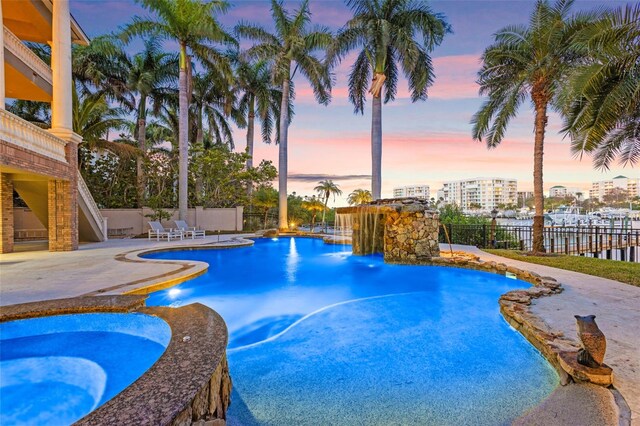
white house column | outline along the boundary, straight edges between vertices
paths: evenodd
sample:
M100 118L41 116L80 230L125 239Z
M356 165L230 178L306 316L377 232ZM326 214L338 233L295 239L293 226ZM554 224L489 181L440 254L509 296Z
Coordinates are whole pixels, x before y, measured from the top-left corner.
M2 0L0 0L0 109L5 109L5 87L4 52L4 30L2 8Z
M69 0L53 0L52 38L51 49L51 63L53 84L52 103L52 123L51 127L53 131L60 130L72 131L72 79L71 56L71 26L70 17Z

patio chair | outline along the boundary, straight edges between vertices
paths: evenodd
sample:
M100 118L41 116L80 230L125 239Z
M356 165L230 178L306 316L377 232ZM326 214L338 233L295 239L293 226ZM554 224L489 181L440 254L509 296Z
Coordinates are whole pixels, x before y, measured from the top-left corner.
M201 230L194 227L189 227L185 220L174 220L177 229L183 232L188 238L190 235L193 240L197 237L201 237L204 238L206 234L205 230Z
M147 222L151 228L148 232L148 240L155 236L158 242L162 238L166 238L170 242L172 238L176 239L178 238L182 241L184 234L181 230L168 229L168 230L163 227L160 222L154 221Z

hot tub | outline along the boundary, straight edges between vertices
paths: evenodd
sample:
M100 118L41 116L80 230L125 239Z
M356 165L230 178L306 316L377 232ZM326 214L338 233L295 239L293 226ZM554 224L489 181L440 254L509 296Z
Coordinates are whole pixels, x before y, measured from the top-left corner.
M0 323L0 425L36 424L70 424L80 419L118 394L148 370L165 351L171 339L171 328L162 318L139 313L85 313L79 314L48 316Z

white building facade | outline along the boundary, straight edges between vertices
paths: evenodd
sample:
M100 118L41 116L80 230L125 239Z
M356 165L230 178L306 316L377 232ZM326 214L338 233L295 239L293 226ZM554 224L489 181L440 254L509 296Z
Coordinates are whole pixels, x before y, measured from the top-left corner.
M393 198L414 197L422 199L430 199L430 187L427 185L412 185L410 186L406 186L393 188Z
M465 211L480 210L489 211L496 208L500 205L517 204L517 180L494 177L481 177L465 180L444 182L442 189L438 193L445 204L456 204Z
M589 192L590 198L602 201L605 195L609 194L617 188L627 191L629 199L640 196L640 178L628 178L624 176L618 176L610 180L595 182L592 183L592 187Z

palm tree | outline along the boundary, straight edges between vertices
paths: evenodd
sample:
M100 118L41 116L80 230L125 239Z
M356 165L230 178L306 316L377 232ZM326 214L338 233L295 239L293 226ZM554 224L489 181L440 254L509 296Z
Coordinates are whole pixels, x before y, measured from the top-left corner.
M482 56L483 63L479 75L480 94L489 96L472 119L474 139L486 142L488 148L496 147L502 140L510 119L516 115L519 107L529 96L535 109L534 130L534 199L535 209L533 231L533 252L544 252L543 228L544 224L543 171L543 160L545 129L547 122L547 111L550 106L555 108L559 106L558 95L568 71L580 59L571 38L593 18L587 14L568 16L573 0L558 0L552 7L547 0L537 0L528 26L508 26L495 33L495 42L485 50Z
M363 189L356 189L350 193L348 197L348 201L349 205L358 205L370 203L373 199L370 191Z
M329 55L330 63L335 64L343 59L348 52L354 49L360 49L359 55L353 65L349 78L349 98L357 113L363 113L367 91L372 97L372 127L371 134L372 156L372 195L375 200L381 198L382 120L382 89L384 88L384 103L395 100L400 68L408 81L412 102L426 100L428 87L433 83L434 75L429 54L435 46L439 45L450 28L443 15L434 12L424 3L411 0L347 0L347 4L352 10L354 15L339 33Z
M209 72L203 75L197 73L193 79L193 87L191 101L191 110L195 133L195 142L204 145L207 129L213 137L214 144L223 144L233 150L234 146L231 121L242 128L246 125L244 118L236 106L235 96L228 84L226 78L220 78L220 74Z
M223 30L217 21L215 15L219 13L224 13L228 8L228 3L223 0L139 0L147 9L159 16L160 20L144 19L135 16L132 22L125 27L122 32L123 39L127 42L134 36L152 35L162 39L176 40L179 45L179 172L178 189L179 219L186 220L188 204L188 110L190 91L192 66L191 61L191 53L203 62L209 64L215 68L226 62L224 56L211 46L211 43L227 45L236 45L235 40Z
M236 32L239 36L247 38L258 43L246 51L247 56L272 63L272 77L275 84L280 87L282 92L279 122L279 229L288 230L287 201L288 137L289 118L290 114L288 108L291 97L292 80L298 70L309 81L313 89L316 100L325 105L329 103L331 83L329 72L324 63L313 54L317 51L328 48L333 40L328 28L320 27L310 28L311 14L309 8L308 0L304 0L298 10L292 16L287 12L279 0L271 0L271 9L276 31L274 35L261 27L244 23L236 26Z
M589 59L571 73L564 96L567 100L565 108L565 129L572 137L572 151L576 154L589 153L593 154L594 166L599 169L607 169L616 157L622 165L633 165L640 161L640 3L604 13L593 25L586 27L576 35L575 41L585 52Z
M132 57L126 53L120 40L112 36L99 36L89 46L76 46L73 51L73 68L74 78L83 93L99 93L104 95L105 99L116 101L135 114L135 127L132 133L137 140L140 154L136 160L136 182L138 207L142 207L145 198L146 186L143 165L146 148L146 124L149 104L153 105L153 113L157 114L160 108L175 92L174 86L178 68L178 56L163 52L158 38L153 36L144 40L144 50Z
M331 180L323 180L313 189L318 192L319 196L323 201L324 207L322 218L322 223L325 224L325 231L327 226L326 227L325 219L328 201L328 200L332 194L335 202L335 196L343 194L341 189Z
M242 59L242 55L237 55L236 80L237 89L242 92L238 104L238 108L246 118L247 126L246 140L248 157L247 162L247 169L253 167L254 134L256 114L260 122L263 143L270 143L272 135L275 130L275 140L279 140L279 114L282 97L281 91L273 85L271 77L272 72L267 61L261 60L250 62ZM288 106L289 121L293 113L291 101Z
M304 209L312 213L310 232L314 231L315 224L315 220L318 212L321 211L325 212L326 208L325 204L315 196L310 197L306 197L302 204L301 204Z
M173 84L178 66L178 57L161 51L161 46L157 39L153 37L144 41L144 50L131 58L125 57L126 83L126 88L132 95L133 101L138 100L135 106L136 124L134 135L138 142L138 147L140 154L136 160L138 207L142 207L145 198L146 182L143 166L144 157L147 149L146 142L147 104L152 99L154 114L158 113L162 104L174 93Z

